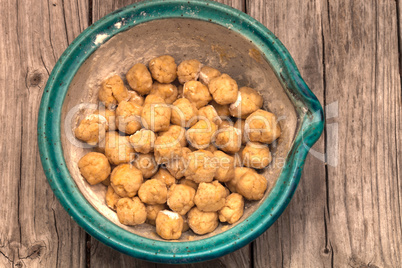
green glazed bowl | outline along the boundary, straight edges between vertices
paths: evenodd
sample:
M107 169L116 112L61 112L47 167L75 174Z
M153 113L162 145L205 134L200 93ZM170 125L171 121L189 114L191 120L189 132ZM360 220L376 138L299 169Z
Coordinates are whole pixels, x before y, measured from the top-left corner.
M43 95L39 112L38 139L42 164L50 185L58 199L74 220L92 236L114 249L137 258L160 263L187 263L203 261L219 257L243 247L255 239L271 226L284 210L290 201L299 181L308 151L322 133L324 123L322 107L315 96L306 85L287 50L275 36L259 22L242 12L219 3L199 0L187 1L182 0L172 1L155 0L143 2L117 10L92 25L76 38L63 54L52 71ZM100 79L110 72L116 72L123 76L135 62L147 63L151 58L164 54L170 54L179 62L185 59L195 58L232 76L242 86L250 86L257 89L264 98L264 109L269 109L279 117L282 130L280 141L273 147L274 161L263 173L270 183L267 192L261 202L247 202L245 214L239 222L230 227L221 225L213 233L203 236L185 236L178 241L163 241L151 232L148 225L129 227L119 224L114 213L104 205L104 186L89 187L80 176L76 162L91 149L78 147L71 138L71 122L79 118L70 112L84 102L95 103Z

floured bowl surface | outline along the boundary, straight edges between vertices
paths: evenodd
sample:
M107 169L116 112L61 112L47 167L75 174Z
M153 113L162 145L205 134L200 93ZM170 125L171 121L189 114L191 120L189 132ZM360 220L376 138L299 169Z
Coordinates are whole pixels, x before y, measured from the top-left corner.
M84 31L68 48L57 63L49 79L41 104L38 127L38 137L43 165L50 184L57 197L70 214L88 233L111 247L135 257L157 262L180 263L194 262L215 258L244 246L265 231L280 215L288 203L298 183L307 151L321 134L323 125L322 108L301 78L289 54L276 37L254 19L239 11L218 3L205 1L148 1L121 9L105 17ZM104 185L89 186L78 172L77 161L90 150L73 137L72 129L80 119L96 106L100 82L113 72L123 77L131 66L139 62L147 64L151 58L166 54L172 55L178 63L184 60L196 58L204 64L218 69L234 78L240 86L249 86L258 90L264 99L264 109L271 111L279 118L283 134L273 150L274 162L262 172L268 180L268 189L262 201L246 203L245 215L235 225L221 225L212 233L202 236L187 231L178 241L164 241L157 236L152 225L145 224L133 227L120 224L115 213L106 206Z

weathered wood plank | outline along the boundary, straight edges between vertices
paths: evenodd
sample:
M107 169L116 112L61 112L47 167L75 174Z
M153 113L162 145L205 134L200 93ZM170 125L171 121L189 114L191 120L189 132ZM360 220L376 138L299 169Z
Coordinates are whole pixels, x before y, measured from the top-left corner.
M63 266L72 267L85 266L85 234L63 209L54 196L46 180L40 163L36 135L37 116L41 96L50 71L58 58L73 38L87 26L88 6L79 1L17 1L19 2L1 0L0 37L0 59L2 63L0 74L1 99L0 104L1 116L0 120L2 140L0 149L2 158L1 165L3 186L0 190L2 224L0 226L0 267L59 267ZM76 23L81 20L85 21L80 24Z
M98 267L123 266L121 265L145 267L152 267L156 264L149 263L132 258L113 250L101 244L94 239L92 239L91 256L91 266ZM248 267L250 264L250 249L248 245L236 252L215 260L198 264L190 265L187 267ZM93 0L93 22L94 22L116 9L140 1L130 0L107 0L109 1ZM221 0L217 2L223 3L244 11L245 1L241 0ZM158 263L157 267L165 267L165 265L159 265ZM175 267L169 265L168 267Z
M401 162L401 85L398 58L398 45L397 10L395 1L340 1L338 2L329 2L328 27L324 33L326 46L325 55L327 89L326 98L328 102L338 101L342 109L339 110L339 145L340 151L339 166L328 169L329 183L329 206L330 216L329 235L333 247L335 267L351 266L356 267L366 266L375 267L402 267L401 193L401 174L397 172Z
M275 224L256 241L254 249L254 262L256 267L329 267L331 263L331 255L327 244L325 228L326 212L326 179L324 162L314 157L310 154L307 159L298 188L289 206ZM322 1L311 0L305 1L249 0L247 7L248 13L262 23L276 35L286 47L294 59L302 75L306 82L324 107L324 98L322 24L321 17L323 10ZM325 151L324 137L322 136L312 149L321 154Z

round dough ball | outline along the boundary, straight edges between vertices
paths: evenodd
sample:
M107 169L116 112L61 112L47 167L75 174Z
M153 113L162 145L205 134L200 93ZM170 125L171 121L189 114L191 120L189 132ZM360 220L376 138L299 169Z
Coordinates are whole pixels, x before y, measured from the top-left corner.
M168 55L162 55L164 56L157 57L153 59L149 62L149 68L151 72L153 78L159 82L160 83L170 83L174 81L176 79L177 75L177 66L175 62L174 58Z
M176 185L172 185L168 191L167 198L167 204L171 210L175 211L181 215L185 215L194 205L194 198L196 191L191 187L187 185L183 184L174 184Z
M214 100L209 103L215 108L215 109L217 113L221 118L222 119L229 119L230 116L229 105L221 105L217 103Z
M116 114L115 110L111 110L104 107L102 107L94 112L95 115L97 115L101 116L105 118L107 122L107 130L110 131L114 131L117 129L116 126L115 122Z
M135 159L134 162L134 166L142 172L143 178L147 179L152 177L157 172L158 168L158 166L154 158L154 155L150 153L146 154L138 154Z
M142 106L144 103L144 97L140 95L135 91L131 90L128 91L129 96L127 101L130 102L135 103L137 105Z
M171 174L177 179L179 179L183 177L186 170L187 164L187 157L190 152L191 154L191 150L189 148L185 147L183 148L182 149L182 157L172 160L167 163L165 163L166 167Z
M190 60L186 60L180 63L177 70L177 74L179 82L182 84L192 80L197 80L199 76L200 71L202 67L202 64L197 60L194 59Z
M222 222L226 222L230 224L232 224L236 222L242 217L244 210L244 201L243 197L239 194L235 193L231 193L226 199L226 201L224 206L219 212L219 220Z
M170 240L175 239L179 239L182 233L183 227L184 222L182 217L178 214L174 212L166 210L163 210L158 213L156 220L156 231L158 235L164 239Z
M106 202L107 206L113 210L117 210L116 209L117 202L122 198L117 194L116 194L112 186L109 185L107 189L106 196Z
M211 183L205 183L203 182L199 184L196 194L194 198L194 202L198 209L208 212L217 211L221 209L225 205L225 201L227 194L225 187L221 185L218 181L214 181Z
M175 159L179 159L182 155L182 147L179 140L175 137L170 135L163 135L157 137L155 143L154 152L155 158L158 164L167 163Z
M106 131L108 130L108 124L106 118L98 114L92 114L87 116L80 122L78 126L74 131L75 137L80 140L85 142L91 145L95 145L100 143L104 140Z
M111 174L111 185L116 193L117 194L122 197L134 197L137 193L143 181L143 177L141 171L132 165L130 164L121 164L115 168Z
M189 186L196 190L198 189L198 184L191 180L185 179L181 179L179 182L179 184L181 184Z
M160 168L158 172L152 177L152 179L156 179L161 181L165 183L168 188L175 184L176 182L176 181L175 177L171 175L169 171L163 168Z
M105 139L105 154L111 164L118 165L123 163L127 163L134 159L135 155L135 151L130 144L127 136L121 136L116 132L108 132Z
M183 147L185 147L187 146L187 142L185 134L186 130L182 127L175 125L170 125L167 131L159 132L159 136L169 136L173 137L181 143L179 144Z
M213 68L208 66L205 66L201 68L199 75L199 79L203 84L208 85L212 79L213 79L220 76L221 74L221 72L216 69Z
M94 185L101 182L106 179L107 179L111 171L111 167L106 156L100 153L94 152L90 152L81 158L78 163L78 167L82 175L87 181L90 185Z
M127 81L131 88L137 92L141 95L149 94L151 90L152 84L152 78L150 73L145 65L140 63L137 63L127 72L126 77Z
M191 103L188 99L184 98L181 98L176 100L173 104L171 118L171 123L179 126L186 127L191 127L197 122L198 110L194 103Z
M254 170L246 167L236 167L234 173L234 177L233 175L232 179L225 183L226 185L232 193L236 193L237 192L236 187L238 182L243 175L248 172L255 172Z
M165 183L159 180L154 179L150 179L146 181L140 186L138 193L138 195L142 202L153 205L154 204L162 204L166 203L167 199L167 188Z
M129 98L129 94L127 89L124 84L123 80L121 79L119 75L115 75L111 77L106 79L102 82L98 97L101 102L109 109L114 109L118 103Z
M116 110L116 125L118 129L122 132L130 135L134 133L138 130L141 129L141 117L142 107L132 102L122 101L121 101L118 106Z
M230 104L236 101L238 94L238 86L235 80L230 77L230 76L226 74L222 74L222 75L211 80L209 84L208 83L210 93L212 94L214 100L219 104L223 105Z
M206 182L212 182L216 172L217 168L216 162L215 162L213 153L203 150L199 150L192 152L187 155L188 166L184 173L186 178L191 180L197 183Z
M139 153L146 154L153 151L154 144L156 139L156 135L153 131L144 129L140 129L140 130L136 132L128 138L130 143L133 147L135 151Z
M190 81L185 83L183 89L183 93L184 97L188 99L190 102L195 104L197 108L198 109L208 104L208 102L213 99L212 98L207 87L200 82L198 81Z
M244 197L249 200L259 200L263 197L265 192L267 188L267 182L266 178L262 175L258 174L255 170L251 169L251 171L249 171L242 175L238 180L236 184L236 191Z
M218 213L216 212L204 212L200 210L199 210L196 206L189 211L188 216L188 223L193 232L197 234L202 235L209 233L215 230L217 227L219 223L218 218Z
M222 123L222 121L214 107L212 105L208 105L199 109L199 119L208 120L218 126Z
M243 163L245 166L257 169L261 169L267 167L272 160L272 157L269 149L267 145L256 142L249 142L245 147L243 150L241 156L242 154Z
M165 131L169 128L171 115L171 109L168 105L164 104L154 104L146 103L143 108L141 116L141 121L144 127L151 130L155 132ZM147 98L151 96L150 94Z
M150 94L158 95L159 96L163 99L164 99L165 103L170 104L171 104L176 100L178 95L178 91L176 86L172 84L163 84L156 82L152 85L152 88Z
M214 152L214 157L216 158L217 166L217 170L214 178L221 182L226 182L230 180L234 177L234 173L235 167L234 157L228 155L221 151L218 150Z
M271 113L264 110L259 109L247 117L245 125L245 130L249 140L251 141L265 143L269 144L276 140L281 134L281 129L279 124L275 115Z
M121 224L128 225L132 226L141 224L145 222L147 215L146 208L144 204L142 203L138 197L133 197L135 198L121 198L117 203L116 208L117 216Z
M263 104L263 99L261 95L255 90L249 87L241 87L238 93L237 100L233 103L231 104L229 108L230 114L234 117L241 118L245 119L247 116L261 108Z
M217 130L217 126L213 123L207 120L200 120L194 125L189 129L188 129L186 133L186 137L188 141L191 146L197 149L204 149L208 147L209 146L214 135Z
M238 129L232 126L228 126L220 129L216 132L216 135L214 140L216 147L228 153L235 153L239 151L241 147L241 131Z
M153 205L146 205L147 215L147 220L146 220L148 224L154 225L156 224L155 221L159 212L166 209L166 204L157 204Z

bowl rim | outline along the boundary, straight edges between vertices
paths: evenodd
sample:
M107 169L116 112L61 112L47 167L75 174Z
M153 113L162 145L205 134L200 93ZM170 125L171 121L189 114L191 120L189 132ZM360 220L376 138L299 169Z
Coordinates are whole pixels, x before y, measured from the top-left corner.
M153 262L168 263L190 263L203 261L219 257L238 249L250 243L270 227L286 208L297 187L308 151L321 135L324 125L323 110L318 100L303 80L290 54L280 41L262 24L243 12L220 3L202 0L178 0L174 1L152 0L129 5L113 12L91 25L78 36L63 53L53 69L42 96L38 119L38 140L41 162L51 188L62 205L77 223L94 238L119 251L134 257ZM148 21L171 18L181 18L201 20L217 24L230 29L248 39L255 45L270 64L296 109L300 123L292 146L289 151L283 168L275 185L266 199L250 216L229 230L208 238L192 241L180 242L158 241L136 235L119 227L100 214L83 196L71 176L65 162L60 136L61 109L70 84L75 74L88 57L101 45L95 42L97 34L107 34L104 43L116 34ZM114 27L118 22L121 27Z

